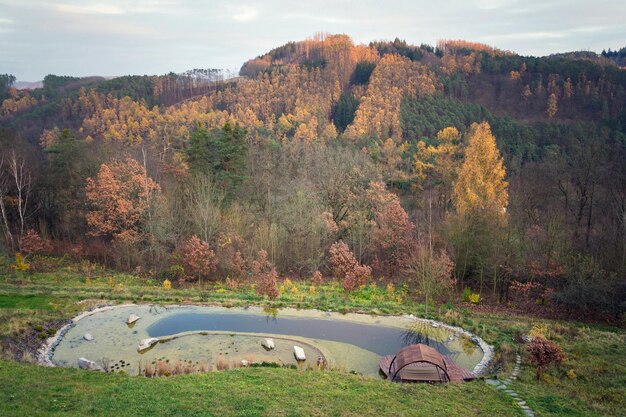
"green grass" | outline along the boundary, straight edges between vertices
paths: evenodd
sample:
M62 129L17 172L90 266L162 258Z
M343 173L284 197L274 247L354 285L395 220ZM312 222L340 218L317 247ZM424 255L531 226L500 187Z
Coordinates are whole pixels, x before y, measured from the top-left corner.
M52 310L53 308L49 297L34 295L4 295L0 294L0 309L23 309L46 310Z
M418 385L401 385L333 372L301 371L286 369L252 368L176 377L151 379L87 372L70 369L43 369L39 367L0 361L0 386L4 387L0 392L0 415L20 416L79 415L162 416L182 415L191 416L429 416L437 415L456 416L521 416L520 410L512 407L510 399L481 382L440 386Z
M276 308L288 306L338 311L357 311L376 314L412 314L434 318L466 328L504 351L524 353L523 346L515 342L517 336L527 334L533 327L561 345L569 358L560 368L550 368L543 380L536 380L533 369L524 357L520 378L512 385L538 416L622 416L626 405L626 332L623 328L500 314L478 313L461 304L451 307L428 308L414 301L407 290L370 285L346 297L337 283L328 283L311 291L308 283L297 282L283 286L280 298L272 302L255 294L248 285L233 291L219 284L164 290L159 282L102 271L88 281L80 272L66 268L54 273L16 273L0 275L0 336L16 337L53 321L70 318L89 307L111 302L141 302L174 303L187 301L237 306L253 304ZM417 385L397 385L340 373L301 372L285 369L249 369L149 380L143 378L85 372L69 369L50 369L9 361L0 362L0 415L83 415L87 414L150 415L214 415L237 416L273 415L283 416L308 415L333 416L372 415L522 415L511 399L484 382L443 386ZM511 352L505 359L501 379L509 375L514 356ZM570 369L576 376L575 381L566 375Z

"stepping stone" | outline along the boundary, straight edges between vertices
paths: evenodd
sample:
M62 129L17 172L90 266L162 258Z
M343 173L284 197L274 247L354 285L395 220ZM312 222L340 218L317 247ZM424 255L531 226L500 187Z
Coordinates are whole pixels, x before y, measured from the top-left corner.
M517 376L513 376L509 379L514 380L518 379L517 378Z
M524 401L519 401L518 404L519 405L521 406L519 407L524 406L526 405L526 402Z
M497 380L493 379L486 379L485 382L490 385L498 385L501 383Z
M504 391L510 394L514 393L514 391L510 389L508 389L506 390Z
M506 385L500 385L495 388L502 390L507 388Z

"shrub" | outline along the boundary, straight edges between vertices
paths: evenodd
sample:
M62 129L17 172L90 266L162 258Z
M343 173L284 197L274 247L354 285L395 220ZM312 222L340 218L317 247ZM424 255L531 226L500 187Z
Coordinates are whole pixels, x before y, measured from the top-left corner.
M178 264L174 264L176 265L171 265L170 270L170 272L173 278L178 280L184 277L185 275L185 270L183 266Z
M215 254L210 248L208 243L203 241L194 235L179 248L178 253L179 258L182 260L186 272L191 275L197 277L200 282L203 276L204 277L215 271L217 266L217 260Z
M395 297L395 287L393 283L388 283L386 287L386 295L388 299L394 299Z
M505 370L506 364L511 362L514 357L515 353L512 347L508 343L504 342L499 345L496 353L493 362L492 360L491 368L493 372L501 372Z
M471 293L469 297L469 301L474 304L479 304L480 300L480 294L476 293Z
M471 290L467 287L463 288L462 299L464 302L469 302L470 300Z
M562 289L554 293L554 297L557 302L571 311L575 311L585 314L591 312L602 312L612 314L617 317L626 311L626 282L614 273L604 270L600 264L591 257L587 256L579 256L570 260L566 277L565 284Z
M268 296L271 299L275 299L280 295L277 284L278 275L274 266L269 260L267 252L263 250L259 251L257 260L252 262L252 272L256 285L256 292L260 295Z
M540 379L543 374L552 363L559 364L565 359L565 355L561 347L555 343L540 336L532 339L532 341L527 345L526 349L530 356L531 363L535 366L537 379Z
M20 253L19 252L15 254L15 262L12 266L12 268L16 271L26 271L30 269L30 264L26 262L24 256Z
M170 280L169 279L165 279L162 284L164 289L166 290L170 290L172 285Z
M51 251L51 244L47 241L41 238L39 234L33 229L29 229L21 239L20 242L20 248L21 252L27 256L38 253L46 253Z
M227 277L225 283L226 287L233 291L237 290L239 288L240 284L238 280L237 279L233 279L229 277Z
M540 337L545 339L548 332L548 326L545 324L535 324L537 325L533 325L528 335L532 338Z
M443 295L447 295L454 287L455 281L452 276L452 272L454 268L454 263L443 248L435 253L428 241L424 240L416 244L405 261L405 271L415 283L420 294L424 296L426 305L430 304L439 297Z
M320 271L316 270L313 275L312 284L316 286L319 286L323 284L323 277Z
M351 292L359 285L363 285L367 279L371 278L371 267L364 265L360 265L350 250L347 244L341 241L334 243L329 250L330 262L331 267L336 276L342 278L342 286L346 292Z

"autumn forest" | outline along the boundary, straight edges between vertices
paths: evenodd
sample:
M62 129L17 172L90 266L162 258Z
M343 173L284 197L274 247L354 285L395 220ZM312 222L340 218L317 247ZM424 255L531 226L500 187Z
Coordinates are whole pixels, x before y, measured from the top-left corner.
M435 46L381 41L357 45L346 35L319 34L302 41L287 43L246 62L235 78L213 68L159 76L129 76L110 79L47 75L41 89L16 90L11 75L0 76L0 221L3 261L16 270L49 272L68 262L99 265L182 288L218 282L232 288L253 284L256 292L273 300L283 279L337 280L346 293L373 282L403 287L423 304L446 302L463 294L496 306L515 300L529 308L615 319L626 311L626 72L618 66L621 55L562 54L533 58L473 42L441 39Z

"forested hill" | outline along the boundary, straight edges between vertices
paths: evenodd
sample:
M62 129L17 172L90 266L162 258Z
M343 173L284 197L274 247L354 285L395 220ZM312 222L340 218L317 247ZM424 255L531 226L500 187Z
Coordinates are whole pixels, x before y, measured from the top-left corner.
M319 270L329 274L327 255L332 242L344 241L361 265L370 265L375 275L404 278L408 267L402 262L427 238L453 261L456 281L504 297L512 282L537 284L565 306L612 312L624 310L626 266L626 77L621 52L556 54L545 57L526 57L478 43L444 40L435 45L412 45L400 40L357 45L347 35L318 35L303 41L287 43L245 63L237 79L227 79L219 70L198 70L161 76L129 76L112 79L47 76L41 89L17 91L11 86L15 79L7 74L0 78L2 161L23 160L30 176L28 202L6 161L2 166L3 235L7 252L19 250L27 230L48 238L58 252L69 251L128 270L141 265L159 274L178 262L172 255L188 237L198 236L217 253L215 272L222 277L240 275L261 250L281 274L307 275ZM493 137L504 160L507 198L502 200L506 219L495 229L463 218L457 186L474 137ZM96 187L101 175L115 177L115 168L124 179L146 177L143 188L128 193L143 202L117 219L97 217L106 202L98 200Z

